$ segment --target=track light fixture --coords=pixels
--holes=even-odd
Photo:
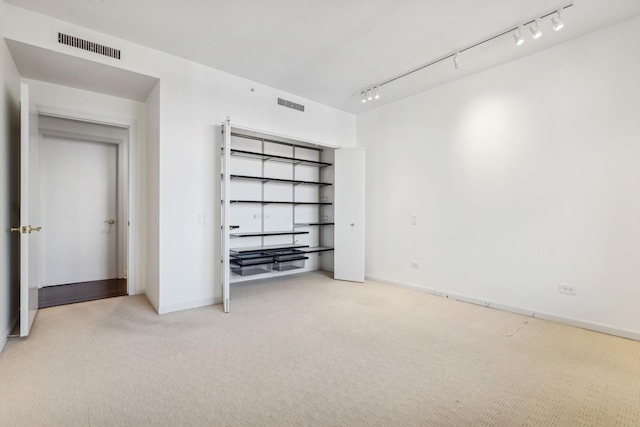
[[[365,103],[369,101],[380,99],[379,86],[374,86],[374,87],[364,90],[361,93],[361,103]]]
[[[551,20],[553,25],[553,30],[555,31],[559,31],[564,27],[564,23],[562,19],[562,9],[559,9],[556,14],[556,15],[553,16]]]
[[[554,31],[560,31],[564,26],[562,15],[565,10],[574,6],[573,0],[571,0],[568,4],[560,8],[542,14],[537,17],[506,29],[502,31],[459,49],[436,58],[422,65],[388,79],[370,88],[360,92],[362,103],[380,98],[379,89],[380,87],[408,76],[438,63],[452,59],[455,69],[462,67],[460,55],[467,51],[494,40],[499,39],[508,34],[512,34],[516,46],[520,46],[524,43],[523,28],[528,26],[533,39],[537,39],[541,37],[540,21],[550,17]]]
[[[524,42],[524,38],[522,34],[522,26],[521,26],[517,28],[513,34],[514,40],[515,40],[515,44],[518,46],[522,45]]]
[[[533,39],[538,39],[541,37],[542,33],[539,27],[539,19],[536,19],[534,23],[531,25],[530,29],[532,36]]]

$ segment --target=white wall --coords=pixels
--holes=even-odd
[[[18,234],[9,232],[9,228],[18,226],[19,219],[18,202],[18,196],[16,182],[18,170],[20,128],[19,100],[20,84],[18,72],[8,50],[4,40],[0,38],[0,172],[0,228],[0,352],[4,347],[8,335],[18,314],[18,298],[19,264],[16,255],[18,247]],[[2,31],[2,23],[0,19],[0,35]]]
[[[160,287],[159,275],[160,271],[159,260],[159,171],[160,121],[160,82],[158,82],[147,99],[147,113],[146,122],[147,126],[146,175],[146,194],[144,200],[146,218],[144,232],[146,248],[146,295],[157,312],[160,307]]]
[[[216,184],[220,174],[218,149],[220,125],[228,115],[235,124],[267,132],[337,146],[355,146],[355,116],[170,55],[117,39],[22,9],[7,5],[4,36],[10,39],[159,78],[160,82],[158,98],[160,103],[158,194],[148,196],[148,218],[159,218],[158,242],[148,250],[151,258],[158,249],[158,312],[165,312],[209,304],[221,298],[219,266],[219,190]],[[57,44],[53,36],[56,29],[122,49],[122,61],[117,61]],[[279,96],[306,105],[304,113],[278,106],[275,99]],[[205,215],[205,226],[198,226],[198,215]],[[150,282],[154,273],[149,271]]]
[[[217,143],[221,137],[219,126],[228,114],[234,123],[273,133],[338,145],[355,145],[355,116],[305,101],[287,94],[281,95],[308,106],[305,113],[276,106],[276,91],[197,64],[172,58],[161,75],[160,177],[160,312],[164,312],[208,304],[221,300],[220,274],[218,269],[220,257],[218,232],[220,225],[219,191],[216,185],[220,175],[220,157]],[[201,213],[205,218],[205,226],[199,226],[197,219]]]
[[[367,276],[471,299],[621,335],[640,338],[640,267],[640,143],[640,54],[636,45],[640,19],[634,19],[517,61],[380,108],[358,117],[358,144],[367,148]],[[559,294],[559,282],[577,286],[577,296]],[[411,214],[418,214],[418,226],[410,225]],[[409,268],[410,260],[419,262],[419,270]]]

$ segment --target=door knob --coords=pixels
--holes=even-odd
[[[113,225],[117,222],[116,221],[115,219],[110,219],[107,221],[103,221],[106,223],[111,224],[109,225]]]

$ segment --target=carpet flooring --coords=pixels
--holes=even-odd
[[[334,281],[321,272],[232,285],[231,314],[224,314],[218,305],[157,316],[144,296],[125,296],[40,310],[29,338],[10,340],[0,358],[0,426],[640,426],[640,342],[624,339],[373,282],[363,284]]]

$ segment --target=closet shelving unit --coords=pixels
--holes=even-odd
[[[268,277],[285,272],[309,271],[320,268],[320,254],[333,251],[333,204],[331,200],[333,183],[325,177],[332,177],[332,173],[325,174],[321,171],[333,169],[333,164],[323,159],[323,148],[290,140],[281,140],[232,128],[227,120],[225,124],[225,143],[222,148],[223,160],[223,249],[229,257],[223,255],[224,283],[232,283],[249,279]],[[229,300],[224,300],[226,312]]]

